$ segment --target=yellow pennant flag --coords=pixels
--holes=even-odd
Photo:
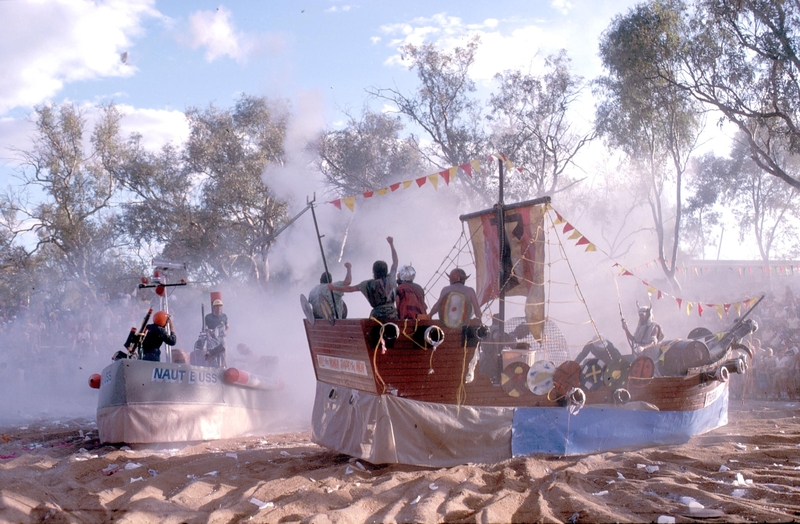
[[[449,175],[450,183],[451,183],[455,180],[457,172],[459,168],[458,166],[454,166],[449,168]]]
[[[345,205],[352,211],[354,211],[355,196],[350,196],[350,197],[346,197],[342,199]]]
[[[724,311],[724,305],[716,305],[714,306],[720,319],[724,318],[723,317]]]
[[[577,239],[582,237],[583,235],[576,229],[574,229],[572,234],[567,238],[570,239]]]
[[[693,306],[692,302],[687,302],[686,308],[686,312],[688,316],[691,312],[693,308]]]
[[[741,316],[741,310],[742,304],[738,302],[736,303],[734,303],[733,306],[737,313],[737,316]]]
[[[656,288],[648,284],[647,289],[648,287],[647,291],[649,295],[650,295],[654,294],[657,290]]]
[[[476,159],[469,162],[469,163],[472,169],[473,174],[476,173],[480,173],[480,159]]]
[[[408,189],[411,185],[414,182],[411,180],[407,181],[402,181],[403,189]]]
[[[753,307],[758,300],[758,297],[754,298],[752,298],[748,303],[748,309]]]
[[[387,188],[383,188],[376,191],[377,195],[384,195],[388,193],[389,189]]]
[[[586,248],[585,251],[586,252],[596,252],[597,250],[595,246],[591,243],[589,243]]]
[[[434,175],[430,175],[427,177],[428,179],[434,187],[436,189],[438,189],[439,175],[437,174],[432,174]]]

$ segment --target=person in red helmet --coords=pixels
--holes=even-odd
[[[449,327],[458,327],[464,324],[473,316],[480,317],[481,313],[480,306],[475,290],[465,284],[468,276],[462,268],[454,268],[449,275],[450,285],[446,286],[441,290],[440,297],[430,310],[430,316],[438,314],[441,320]]]
[[[143,360],[153,361],[157,362],[160,361],[160,348],[163,343],[173,346],[178,342],[171,317],[165,311],[157,311],[153,317],[153,323],[146,326],[146,334],[142,343]],[[169,331],[165,328],[169,326]]]

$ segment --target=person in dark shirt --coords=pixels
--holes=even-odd
[[[171,317],[165,311],[158,311],[153,318],[153,323],[146,326],[146,334],[142,343],[143,360],[159,362],[161,353],[160,348],[163,343],[173,346],[178,342]],[[168,331],[165,326],[170,327]]]
[[[226,335],[229,329],[228,320],[227,315],[222,312],[223,302],[219,299],[215,299],[212,304],[212,312],[205,316],[205,322],[207,330],[216,331],[219,326],[224,326],[224,335]]]

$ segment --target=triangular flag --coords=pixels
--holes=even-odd
[[[686,312],[688,316],[693,308],[693,306],[692,302],[687,302],[686,308]]]
[[[750,300],[748,304],[748,309],[753,307],[758,300],[758,299],[759,298],[755,297],[751,299]]]
[[[697,308],[698,306],[698,315],[701,316],[702,316],[703,311],[702,304],[698,303]]]
[[[623,268],[622,273],[621,271],[621,276],[633,276],[633,273],[632,273],[626,269]]]
[[[570,236],[569,235],[568,239],[575,239],[580,238],[582,237],[581,233],[577,230],[574,230]]]
[[[471,176],[475,173],[480,173],[480,159],[475,159],[477,160],[473,160],[469,163],[472,169],[472,173],[468,173],[470,177]]]
[[[389,190],[388,188],[383,188],[376,191],[377,195],[379,195],[379,196],[387,194]]]
[[[420,177],[415,180],[418,186],[418,187],[422,187],[422,185],[424,185],[428,178],[429,177]]]
[[[372,191],[368,191],[363,193],[364,198],[369,198],[373,196],[374,192]]]
[[[588,239],[585,237],[581,237],[580,240],[579,239],[577,243],[576,241],[576,246],[579,245],[585,245],[590,243]]]
[[[720,319],[724,318],[723,317],[723,314],[725,310],[723,305],[716,305],[714,306]]]
[[[402,181],[403,189],[407,189],[412,185],[413,181],[409,180],[410,181]]]
[[[681,308],[682,304],[682,299],[678,298],[675,298],[675,299],[677,303],[679,308]]]
[[[439,172],[439,175],[444,179],[445,183],[445,184],[449,184],[449,180],[450,174],[449,170],[444,170]]]
[[[729,309],[731,306],[732,305],[728,303],[723,305],[726,316],[728,315]]]
[[[741,303],[738,302],[733,304],[734,309],[736,310],[737,316],[740,316],[741,314]]]
[[[438,189],[439,175],[440,174],[432,174],[434,175],[430,175],[427,177],[431,182],[435,189]]]
[[[647,287],[648,287],[647,291],[650,296],[658,290],[652,286],[648,285]]]
[[[345,205],[352,211],[354,211],[355,196],[350,196],[350,197],[346,197],[342,199]]]
[[[593,244],[589,243],[586,248],[585,251],[586,252],[596,252],[597,250],[595,246]]]
[[[659,290],[658,289],[657,299],[661,299],[662,297],[662,292]]]
[[[400,188],[400,183],[396,183],[389,186],[392,192],[393,190],[393,192]]]
[[[563,218],[557,211],[553,210],[553,211],[556,215],[557,219],[554,221],[554,225],[557,225],[565,222],[565,220]]]
[[[336,208],[341,210],[342,209],[341,204],[341,199],[339,199],[329,202],[334,205]]]
[[[470,163],[464,163],[466,164],[462,164],[459,166],[468,176],[472,177],[472,167]]]
[[[445,180],[448,185],[450,182],[455,180],[457,174],[458,168],[459,167],[451,167],[448,169],[449,175],[449,180]]]
[[[563,233],[565,234],[569,231],[573,230],[574,228],[571,224],[567,223],[566,223],[563,229]]]

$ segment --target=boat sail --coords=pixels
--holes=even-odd
[[[476,292],[486,314],[492,300],[500,298],[490,329],[477,318],[460,324],[440,320],[416,319],[384,324],[373,319],[304,319],[304,324],[317,382],[312,421],[312,440],[322,446],[374,463],[398,463],[437,467],[474,462],[497,462],[519,455],[575,455],[624,448],[683,443],[692,436],[727,424],[729,372],[746,370],[746,359],[734,356],[731,348],[748,349],[739,342],[757,326],[751,321],[739,321],[725,334],[712,338],[668,341],[655,349],[657,354],[625,355],[618,359],[591,359],[584,364],[569,359],[563,335],[546,315],[547,223],[552,208],[549,197],[508,205],[502,203],[502,163],[500,201],[494,208],[460,216],[467,229],[475,262]],[[510,330],[505,321],[506,296],[525,296],[525,318]],[[519,340],[529,340],[533,350],[518,350]]]

